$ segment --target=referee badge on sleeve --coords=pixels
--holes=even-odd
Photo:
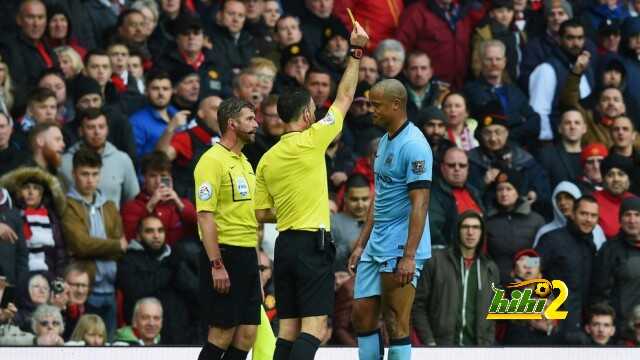
[[[212,195],[212,185],[208,182],[204,182],[199,186],[198,193],[198,198],[202,201],[206,201],[210,199]]]
[[[417,175],[420,175],[424,173],[425,171],[425,161],[423,160],[416,160],[418,161],[414,161],[411,163],[412,167],[412,172]]]

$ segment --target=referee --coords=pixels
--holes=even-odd
[[[231,98],[222,102],[218,111],[218,119],[222,133],[221,141],[205,152],[197,163],[194,174],[195,182],[197,216],[200,236],[205,249],[201,259],[200,284],[200,297],[204,319],[209,324],[208,341],[200,351],[199,360],[245,359],[255,340],[257,326],[260,322],[261,290],[257,254],[257,223],[254,210],[255,176],[251,166],[241,151],[244,145],[254,141],[257,125],[253,106],[242,100]]]
[[[278,143],[262,156],[257,168],[256,191],[256,217],[259,221],[270,222],[277,221],[277,227],[280,233],[276,242],[274,264],[274,279],[277,310],[280,320],[274,360],[300,360],[313,359],[319,345],[327,330],[327,317],[333,312],[334,298],[334,277],[332,268],[335,257],[335,247],[329,237],[330,213],[329,209],[325,155],[327,147],[342,129],[344,115],[348,110],[353,100],[358,78],[359,61],[369,37],[359,24],[355,23],[350,39],[350,58],[338,88],[335,101],[324,118],[317,122],[314,114],[317,108],[307,90],[297,90],[280,97],[277,105],[278,113],[285,123],[285,131]]]

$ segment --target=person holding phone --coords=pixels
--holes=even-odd
[[[186,236],[195,236],[196,226],[196,214],[194,204],[189,200],[178,195],[173,186],[174,182],[171,173],[172,164],[166,153],[159,151],[155,151],[142,158],[141,165],[143,177],[142,191],[133,199],[123,205],[121,211],[126,237],[129,241],[137,237],[137,227],[141,219],[149,215],[154,215],[162,221],[166,234],[166,241],[169,246],[173,246],[178,240]]]

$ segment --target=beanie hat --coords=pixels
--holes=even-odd
[[[633,160],[627,157],[620,155],[616,153],[612,153],[604,159],[600,167],[601,172],[601,176],[604,178],[609,172],[612,168],[617,168],[621,170],[626,173],[630,178],[633,173],[633,166],[634,168]]]
[[[605,145],[601,143],[591,143],[583,148],[580,156],[580,160],[583,167],[588,158],[594,156],[602,156],[603,158],[608,156],[608,151]]]
[[[73,100],[75,105],[83,96],[91,94],[96,94],[101,95],[102,93],[101,88],[98,82],[94,79],[86,76],[80,75],[72,82]]]
[[[623,200],[621,204],[619,213],[620,217],[622,217],[624,213],[631,210],[640,212],[640,197],[633,196],[627,198]]]
[[[512,185],[517,191],[519,196],[523,196],[526,192],[526,188],[524,190],[525,180],[521,173],[512,169],[507,169],[501,171],[497,176],[493,184],[494,192],[497,188],[498,184],[503,183],[508,183]]]
[[[441,120],[446,125],[448,120],[447,117],[441,109],[437,107],[433,106],[429,106],[420,110],[417,116],[417,122],[420,126],[424,126],[427,122],[434,119]]]
[[[364,81],[360,81],[357,85],[354,97],[354,101],[367,100],[368,102],[369,93],[371,86],[368,82]]]
[[[545,0],[544,3],[545,14],[545,18],[549,16],[553,8],[561,7],[568,16],[569,18],[573,18],[573,10],[571,4],[566,0]]]
[[[171,82],[173,86],[177,86],[182,80],[191,75],[198,75],[198,73],[192,66],[184,64],[180,64],[173,67],[169,73]]]
[[[499,100],[492,100],[477,107],[471,112],[471,117],[477,121],[477,127],[474,133],[476,138],[480,141],[480,136],[483,129],[492,125],[500,125],[509,129],[508,123],[508,119],[504,112],[502,105]]]

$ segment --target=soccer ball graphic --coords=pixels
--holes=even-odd
[[[536,295],[540,297],[541,298],[546,298],[551,292],[551,287],[549,283],[547,282],[541,282],[536,284],[536,287],[534,291]]]

